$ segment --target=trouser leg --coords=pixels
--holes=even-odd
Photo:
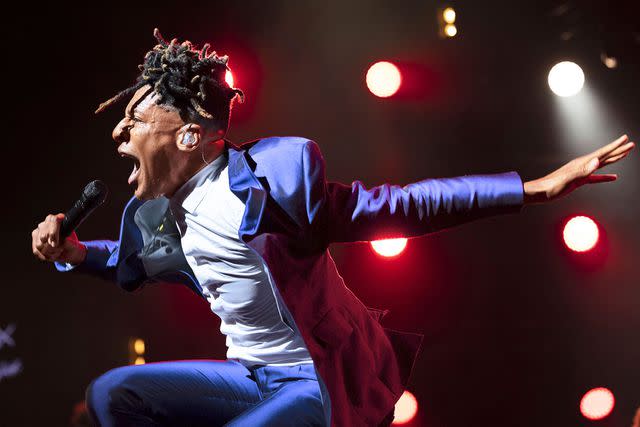
[[[178,361],[121,367],[108,372],[95,380],[87,391],[87,405],[96,425],[103,427],[122,426],[151,427],[171,425],[208,426],[209,427],[223,425],[241,413],[255,406],[261,399],[261,394],[249,370],[238,362],[232,361]]]
[[[228,423],[226,427],[240,427],[247,426],[264,427],[271,426],[275,427],[326,426],[320,391],[313,364],[302,364],[297,366],[277,367],[268,366],[252,369],[263,399],[257,404],[243,412]]]

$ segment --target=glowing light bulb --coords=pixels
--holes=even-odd
[[[557,95],[563,97],[567,97],[575,95],[583,88],[585,81],[585,76],[581,67],[574,63],[569,61],[565,61],[557,64],[552,67],[548,75],[548,83],[551,90]]]
[[[399,255],[405,248],[407,244],[407,238],[395,238],[393,239],[387,239],[372,241],[370,243],[375,252],[382,256],[387,257],[393,257]]]
[[[371,93],[379,97],[385,98],[394,95],[400,87],[402,79],[399,69],[392,63],[386,61],[382,61],[374,64],[370,67],[366,75],[366,83]]]

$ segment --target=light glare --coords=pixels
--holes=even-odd
[[[144,354],[145,350],[145,344],[143,340],[138,338],[134,342],[134,350],[137,355],[141,355]]]
[[[445,33],[448,37],[455,37],[457,34],[457,28],[455,25],[451,24],[447,24],[444,29]]]
[[[615,399],[613,394],[609,389],[602,387],[589,390],[582,398],[580,404],[580,411],[585,418],[592,420],[599,420],[608,416],[613,410],[615,403]]]
[[[564,228],[563,233],[564,242],[568,248],[576,252],[584,252],[593,248],[597,243],[599,236],[599,230],[597,224],[592,219],[585,216],[576,216],[568,221]]]
[[[563,61],[553,66],[548,75],[548,83],[551,90],[557,95],[563,97],[567,97],[575,95],[583,88],[585,81],[584,73],[580,66],[570,61]]]
[[[393,425],[398,425],[405,424],[412,420],[417,413],[418,408],[418,404],[416,398],[410,391],[405,391],[400,398],[395,404]]]
[[[234,86],[234,78],[232,72],[229,70],[227,70],[225,74],[225,81],[232,89]]]
[[[401,253],[405,248],[407,244],[407,238],[395,238],[393,239],[387,239],[372,241],[370,243],[375,252],[382,256],[387,257],[392,257],[397,255]]]
[[[372,65],[369,69],[366,75],[366,84],[370,91],[375,95],[383,98],[392,96],[397,92],[401,84],[401,75],[399,69],[392,63],[385,61],[381,61]]]
[[[447,7],[443,12],[443,20],[448,24],[452,24],[455,22],[456,18],[456,13],[454,9],[450,7]]]

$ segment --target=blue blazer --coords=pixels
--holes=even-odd
[[[440,179],[428,179],[403,186],[385,184],[367,189],[359,180],[347,185],[326,180],[324,161],[317,144],[307,139],[295,137],[270,137],[238,146],[227,144],[230,190],[246,205],[238,236],[265,261],[275,285],[273,291],[278,293],[286,305],[279,310],[286,324],[300,332],[314,361],[323,393],[323,400],[332,425],[378,425],[391,413],[407,382],[422,339],[421,335],[390,330],[382,327],[379,322],[387,311],[368,308],[346,287],[328,251],[330,243],[364,241],[401,236],[415,237],[488,216],[519,211],[523,202],[523,183],[516,172]],[[177,282],[185,284],[200,295],[200,288],[182,253],[178,236],[166,226],[167,199],[143,202],[133,198],[125,207],[118,241],[87,241],[87,259],[76,269],[114,281],[127,291],[132,291],[149,282]],[[58,264],[58,270],[71,270],[71,266]],[[169,262],[150,263],[150,258]]]

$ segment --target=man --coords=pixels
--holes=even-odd
[[[402,187],[387,184],[367,190],[359,181],[349,186],[326,181],[323,160],[316,143],[302,138],[280,137],[262,139],[236,147],[225,140],[231,104],[242,93],[224,83],[227,59],[208,52],[208,44],[198,51],[189,43],[166,42],[156,29],[158,44],[147,54],[136,84],[100,106],[99,111],[118,100],[133,95],[113,133],[120,155],[135,162],[128,182],[135,186],[135,196],[125,208],[119,241],[79,241],[75,233],[61,243],[58,234],[63,214],[51,215],[32,232],[33,253],[42,260],[55,261],[59,270],[82,271],[112,280],[130,292],[148,282],[182,282],[206,299],[221,319],[221,330],[227,337],[227,360],[170,362],[117,368],[94,380],[87,393],[87,404],[96,423],[101,426],[216,425],[388,425],[393,417],[393,409],[407,382],[422,337],[382,328],[379,322],[385,312],[367,308],[345,286],[328,251],[329,243],[372,240],[386,237],[417,236],[487,216],[518,211],[525,204],[554,200],[582,185],[616,180],[616,175],[597,175],[593,172],[628,155],[634,145],[624,136],[591,154],[576,159],[547,176],[524,184],[516,173],[425,180]]]

